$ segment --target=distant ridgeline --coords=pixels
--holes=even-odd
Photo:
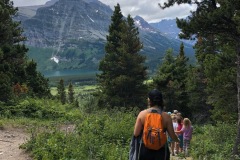
[[[38,64],[39,71],[54,70],[75,69],[98,70],[98,66],[100,59],[105,55],[104,47],[106,40],[106,36],[108,33],[108,28],[111,22],[111,17],[113,12],[110,7],[96,0],[53,0],[43,5],[39,6],[19,7],[19,15],[14,19],[22,21],[22,26],[24,30],[24,34],[27,38],[26,45],[30,48],[28,56],[34,59]],[[172,47],[176,55],[179,51],[181,41],[172,37],[168,32],[168,30],[160,30],[156,25],[147,23],[143,18],[136,16],[134,19],[136,24],[139,28],[140,38],[144,46],[141,53],[147,57],[146,64],[149,68],[150,73],[153,73],[161,62],[166,50]],[[185,54],[189,57],[191,62],[194,62],[194,51],[192,47],[192,44],[184,42],[185,50]],[[169,24],[158,22],[157,26],[165,25],[175,25],[175,20],[171,20]],[[170,32],[175,31],[177,36],[179,29],[177,29]],[[165,26],[164,28],[168,28],[171,26]]]

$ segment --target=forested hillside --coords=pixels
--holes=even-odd
[[[238,102],[239,96],[239,42],[240,33],[239,28],[240,6],[238,2],[233,3],[228,1],[220,2],[205,0],[198,2],[198,9],[187,19],[177,19],[177,24],[182,30],[181,38],[190,38],[194,36],[198,39],[195,46],[196,64],[190,65],[185,52],[185,45],[181,44],[176,55],[171,48],[165,52],[163,59],[156,72],[150,79],[145,64],[145,57],[139,53],[143,46],[139,38],[139,31],[130,15],[126,18],[122,16],[120,5],[116,4],[108,30],[109,34],[106,38],[108,42],[103,46],[106,53],[100,62],[97,78],[97,84],[85,86],[78,83],[66,82],[60,78],[56,86],[49,87],[49,80],[36,70],[37,64],[26,56],[28,49],[22,42],[27,38],[21,35],[23,31],[19,23],[11,18],[18,12],[10,0],[0,1],[0,111],[1,118],[0,125],[1,129],[5,129],[8,125],[22,127],[31,135],[29,141],[19,146],[30,154],[33,159],[43,160],[70,159],[102,159],[107,160],[128,159],[131,139],[133,135],[134,126],[138,113],[148,107],[147,98],[148,92],[154,88],[159,89],[163,95],[165,112],[176,110],[181,112],[184,118],[188,118],[192,121],[193,133],[189,155],[194,159],[224,160],[229,159],[240,160],[240,139],[239,106]],[[160,7],[165,8],[175,5],[172,0]],[[183,158],[185,154],[179,154],[178,158]],[[205,24],[203,29],[199,24]],[[184,2],[179,0],[178,4]]]

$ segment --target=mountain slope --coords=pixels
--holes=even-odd
[[[27,45],[38,47],[49,47],[58,48],[67,43],[71,40],[77,40],[83,39],[86,41],[96,40],[98,39],[105,40],[105,36],[107,33],[108,25],[106,25],[110,23],[110,16],[112,12],[111,8],[102,7],[101,2],[93,2],[87,3],[81,0],[61,0],[53,5],[48,7],[43,7],[38,9],[36,15],[32,18],[25,21],[24,20],[23,27],[26,32],[24,36],[28,37]]]
[[[22,21],[24,21],[30,18],[31,18],[36,15],[37,9],[43,7],[50,6],[56,3],[59,0],[51,0],[47,2],[43,5],[30,6],[18,7],[18,14],[15,18],[16,20],[24,22]]]
[[[193,45],[194,45],[196,41],[192,40],[188,40],[180,39],[179,38],[178,34],[182,31],[177,27],[176,20],[176,19],[168,19],[163,20],[159,22],[154,23],[150,23],[150,25],[156,29],[157,29],[161,32],[166,36],[172,39],[180,40],[181,41],[188,44]]]
[[[29,56],[37,61],[39,70],[78,69],[86,69],[97,70],[99,62],[104,55],[104,46],[106,42],[106,36],[108,33],[108,28],[111,22],[111,17],[113,12],[110,7],[96,0],[60,0],[50,5],[46,5],[37,9],[35,16],[26,18],[22,24],[24,30],[24,34],[27,38],[26,45],[30,47]],[[134,18],[136,26],[139,26],[140,39],[143,43],[144,47],[141,53],[147,56],[147,64],[150,70],[155,70],[161,61],[162,56],[168,48],[173,48],[177,54],[181,43],[179,40],[171,39],[166,36],[158,30],[150,25],[141,17],[138,16]],[[185,46],[187,55],[193,56],[193,47],[187,44]]]

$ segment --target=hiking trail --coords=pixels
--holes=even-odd
[[[24,143],[28,141],[29,136],[23,129],[17,128],[12,128],[8,127],[0,130],[0,160],[32,160],[28,153],[21,149],[19,149],[19,146]]]

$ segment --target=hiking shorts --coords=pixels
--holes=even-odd
[[[142,144],[140,150],[140,155],[139,160],[162,160],[162,159],[164,160],[165,158],[165,153],[166,155],[166,160],[170,160],[170,153],[168,145],[167,147],[163,146],[161,149],[157,150],[152,150],[145,147],[144,144]],[[166,149],[166,153],[165,151]]]

